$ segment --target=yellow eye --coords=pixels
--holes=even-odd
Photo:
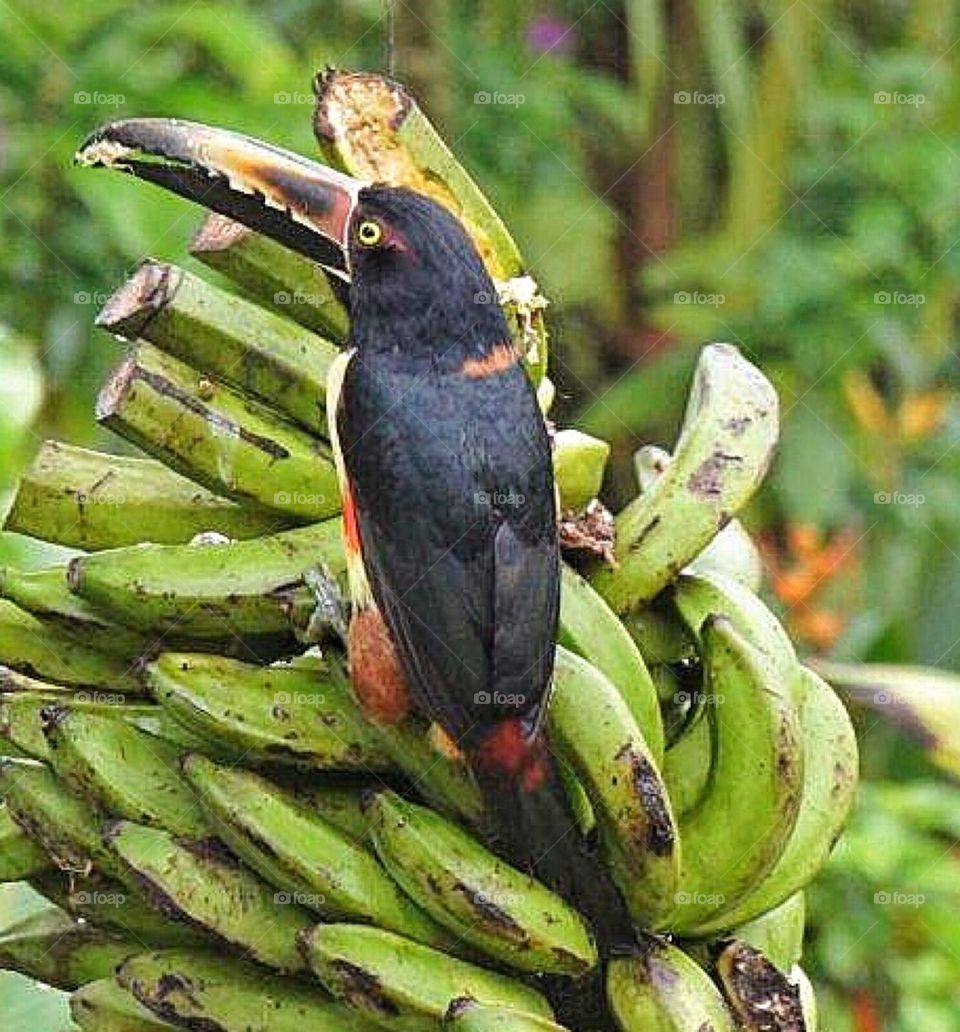
[[[357,230],[357,239],[364,247],[373,247],[378,245],[383,239],[383,230],[380,224],[373,220],[365,220],[359,223]]]

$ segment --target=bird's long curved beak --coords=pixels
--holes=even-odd
[[[156,184],[241,223],[314,260],[342,278],[348,278],[348,233],[351,216],[364,182],[296,154],[232,131],[177,119],[145,118],[116,121],[98,129],[82,145],[76,155],[77,164],[114,168]]]

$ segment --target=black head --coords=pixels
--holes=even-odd
[[[354,345],[363,350],[389,350],[439,362],[462,363],[464,358],[484,355],[490,348],[509,339],[507,325],[497,299],[496,290],[471,239],[455,216],[437,202],[406,188],[373,186],[361,189],[348,233],[352,334]]]

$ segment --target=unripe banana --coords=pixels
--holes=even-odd
[[[72,990],[87,982],[106,977],[111,974],[117,965],[140,948],[138,942],[74,921],[57,908],[50,906],[34,911],[22,919],[0,930],[0,969],[18,972],[30,978],[64,990]]]
[[[765,655],[738,632],[727,615],[708,615],[700,629],[706,686],[716,723],[714,761],[710,782],[698,805],[685,816],[680,825],[683,859],[677,906],[667,920],[655,925],[682,934],[702,934],[706,923],[718,912],[742,899],[777,863],[793,828],[801,801],[803,760],[801,731],[795,706],[793,677],[785,681]]]
[[[158,703],[195,735],[209,739],[234,760],[247,765],[268,764],[294,764],[320,769],[375,771],[393,767],[375,728],[368,724],[353,699],[343,664],[335,658],[324,664],[257,667],[227,658],[202,654],[164,653],[145,667],[145,678]]]
[[[605,441],[571,428],[556,431],[553,441],[553,466],[562,510],[580,511],[599,494],[606,464],[610,451],[610,445]]]
[[[179,637],[220,639],[288,632],[292,624],[305,627],[316,603],[305,581],[306,572],[320,567],[339,577],[345,568],[338,518],[310,526],[246,541],[210,544],[174,545],[143,544],[81,556],[70,562],[68,583],[71,591],[120,623],[160,637],[168,632]]]
[[[71,1016],[78,1027],[85,1032],[169,1032],[176,1027],[157,1017],[141,1004],[112,977],[107,977],[85,984],[71,994],[69,1003]]]
[[[559,643],[587,660],[610,680],[623,696],[640,727],[649,748],[657,763],[663,759],[664,733],[656,689],[639,650],[627,630],[610,607],[586,580],[565,564],[561,578],[560,618],[558,636]]]
[[[636,644],[651,673],[655,667],[675,664],[696,658],[696,643],[695,638],[673,608],[658,601],[653,604],[634,608],[622,615],[621,622]]]
[[[856,735],[844,705],[828,683],[809,668],[801,667],[800,679],[802,695],[800,718],[804,762],[802,799],[796,822],[780,858],[765,878],[744,898],[704,923],[702,933],[715,932],[741,925],[775,908],[812,881],[825,863],[845,823],[855,797],[858,771],[858,753]]]
[[[784,973],[788,973],[799,961],[802,955],[806,913],[805,897],[802,891],[796,893],[778,906],[754,919],[737,927],[730,935],[758,950]]]
[[[593,579],[596,587],[619,613],[653,598],[701,552],[737,511],[745,505],[765,477],[778,435],[778,401],[774,388],[758,369],[742,358],[732,345],[714,344],[702,349],[682,431],[675,447],[673,461],[653,485],[617,516],[617,567],[599,569]]]
[[[341,1005],[331,1002],[318,987],[270,974],[242,960],[199,951],[171,950],[134,955],[119,967],[116,978],[119,984],[152,1013],[180,1028],[209,1029],[218,1032],[375,1032],[376,1026]]]
[[[515,1010],[482,1005],[471,999],[465,998],[453,1002],[442,1027],[449,1032],[565,1032],[564,1027],[552,1021],[535,1015],[523,1014]]]
[[[713,764],[714,715],[711,709],[699,716],[666,751],[662,767],[662,774],[674,812],[681,820],[699,804],[709,783]]]
[[[338,829],[354,841],[360,843],[368,841],[369,823],[362,809],[361,796],[364,789],[323,784],[305,785],[294,783],[288,786],[300,803],[307,809]]]
[[[54,863],[63,870],[85,875],[94,869],[105,875],[116,877],[122,868],[102,843],[99,830],[100,822],[94,810],[83,800],[71,793],[47,766],[31,761],[8,760],[0,761],[0,795],[14,820],[44,848]]]
[[[737,1027],[720,993],[707,973],[690,957],[677,947],[661,940],[650,939],[643,944],[642,951],[636,957],[612,959],[607,970],[607,997],[618,1027],[623,1032],[734,1032]]]
[[[402,1032],[425,1032],[438,1026],[455,1000],[468,997],[482,1003],[553,1019],[553,1012],[543,996],[522,983],[380,929],[350,924],[320,924],[301,937],[302,946],[311,967],[326,989],[333,995],[377,1023]]]
[[[191,754],[184,759],[183,772],[206,806],[216,833],[237,856],[281,892],[277,893],[326,917],[366,921],[430,944],[446,945],[450,938],[402,893],[369,851],[305,808],[295,798],[266,779],[247,771],[219,766],[201,755]]]
[[[656,764],[630,708],[608,679],[583,659],[561,647],[557,651],[554,686],[548,712],[549,741],[584,784],[593,805],[605,853],[613,875],[635,920],[644,923],[663,918],[672,908],[680,866],[679,842],[671,805]]]
[[[716,961],[716,969],[726,997],[744,1032],[806,1032],[806,1026],[798,987],[764,955],[746,943],[736,940],[723,949]]]
[[[96,807],[109,816],[122,817],[165,829],[188,838],[204,838],[213,834],[193,792],[184,782],[179,770],[179,747],[155,738],[123,721],[80,710],[55,707],[46,711],[44,733],[50,746],[50,761],[55,771],[71,789],[93,802]]]
[[[0,804],[0,883],[19,881],[34,877],[50,868],[52,861],[40,844],[26,833],[13,817],[5,804]]]
[[[277,902],[275,891],[234,860],[218,844],[179,841],[165,831],[118,820],[108,828],[103,840],[124,864],[123,881],[144,892],[149,900],[172,918],[217,935],[267,966],[286,972],[300,972],[305,966],[296,946],[296,936],[313,923],[310,913],[298,906]]]
[[[504,863],[456,825],[428,809],[408,802],[392,792],[380,792],[365,802],[373,843],[381,862],[404,891],[432,917],[461,940],[514,968],[524,971],[581,976],[597,964],[597,950],[585,922],[567,903],[541,883]]]

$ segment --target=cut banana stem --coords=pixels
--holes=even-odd
[[[636,957],[612,959],[607,968],[607,997],[618,1027],[623,1032],[723,1032],[737,1032],[737,1026],[720,993],[709,975],[689,956],[676,946],[660,940],[647,940]]]
[[[69,1003],[71,1018],[83,1032],[160,1032],[177,1028],[157,1017],[141,1004],[111,976],[84,984],[71,994]]]
[[[317,521],[333,515],[339,508],[339,496],[330,448],[311,435],[227,386],[207,379],[203,374],[149,344],[139,344],[101,389],[96,408],[98,420],[185,476],[224,496],[276,514],[278,523]]]
[[[288,632],[292,626],[307,627],[318,601],[306,583],[309,571],[319,569],[334,577],[342,575],[345,566],[338,519],[249,541],[187,545],[142,545],[79,557],[70,562],[69,589],[118,621],[158,636],[171,632],[182,637],[215,639]]]
[[[177,835],[200,839],[214,834],[195,795],[183,779],[179,769],[180,747],[155,738],[124,721],[78,709],[55,705],[46,711],[43,730],[50,747],[50,761],[55,771],[71,789],[90,801],[107,816],[122,817],[167,830]]]
[[[18,972],[30,978],[64,990],[74,990],[84,983],[109,976],[118,964],[141,948],[137,942],[75,921],[57,908],[51,906],[35,910],[24,918],[0,930],[0,969]]]
[[[333,657],[327,664],[258,667],[222,657],[183,653],[164,653],[145,667],[145,679],[158,703],[194,735],[215,744],[219,751],[244,765],[295,764],[306,768],[371,772],[393,769],[390,757],[383,749],[378,731],[366,721],[353,698],[342,662]]]
[[[779,1032],[807,1032],[801,1001],[799,988],[763,954],[746,943],[735,940],[724,948],[716,962],[716,969],[726,997],[744,1032],[769,1032],[773,1028]]]
[[[506,965],[525,971],[580,976],[597,964],[596,948],[586,923],[567,903],[541,883],[503,862],[459,827],[425,807],[409,803],[393,792],[379,792],[366,802],[373,843],[381,862],[407,895],[456,937]]]
[[[14,818],[5,804],[0,804],[0,883],[5,883],[26,880],[50,869],[52,862],[48,854],[38,842],[28,834]]]
[[[202,263],[225,276],[240,287],[245,295],[255,299],[263,306],[287,317],[304,327],[335,341],[345,342],[349,329],[349,317],[345,306],[339,299],[326,275],[317,263],[222,215],[210,213],[190,244],[190,253]]]
[[[652,599],[691,562],[750,499],[766,474],[778,436],[778,400],[770,382],[730,344],[713,344],[702,349],[682,430],[672,462],[650,487],[617,516],[616,568],[598,568],[592,582],[618,612]]]
[[[453,941],[402,892],[369,851],[308,810],[293,797],[264,778],[245,771],[220,766],[195,753],[184,759],[184,773],[203,801],[217,834],[247,865],[296,902],[326,917],[366,921],[426,943],[445,947]]]
[[[65,632],[56,625],[25,611],[6,599],[0,599],[0,664],[34,678],[46,680],[62,685],[93,687],[111,692],[138,694],[142,690],[128,661],[121,657],[104,653],[89,645],[74,635]]]
[[[777,907],[813,880],[826,862],[846,821],[855,798],[858,774],[858,750],[855,732],[843,703],[829,685],[816,672],[804,667],[801,671],[800,727],[803,746],[803,793],[796,823],[774,868],[747,896],[733,906],[722,909],[716,918],[705,923],[702,930],[716,932],[743,924]]]
[[[616,615],[585,579],[565,564],[562,570],[559,634],[557,639],[562,645],[586,659],[609,679],[620,692],[640,727],[649,748],[658,764],[663,760],[664,730],[656,688],[638,648]]]
[[[775,866],[789,840],[799,811],[803,782],[803,746],[796,702],[796,676],[782,677],[764,653],[748,642],[725,615],[714,614],[705,618],[700,631],[707,697],[716,725],[712,776],[700,802],[681,819],[682,871],[673,914],[655,926],[688,935],[702,934],[713,917],[744,899]]]
[[[630,708],[608,679],[586,661],[561,647],[557,652],[554,690],[548,712],[549,741],[564,761],[574,769],[589,794],[596,816],[605,858],[635,920],[642,923],[660,919],[673,908],[680,866],[679,840],[671,805],[656,763]]]
[[[310,432],[326,435],[325,388],[328,369],[339,349],[334,344],[245,298],[226,292],[174,265],[148,260],[110,298],[96,319],[98,326],[128,340],[144,339],[203,373],[220,379],[272,406]]]
[[[555,478],[559,489],[561,510],[582,511],[600,492],[605,468],[610,452],[610,446],[607,442],[571,428],[556,431],[553,441],[553,462]]]
[[[117,973],[117,982],[153,1014],[167,1019],[179,1028],[211,1029],[220,1032],[375,1032],[376,1026],[338,1004],[331,1002],[321,990],[295,980],[265,973],[262,969],[238,959],[201,951],[170,950],[137,954],[122,964]]]
[[[552,1021],[535,1015],[523,1014],[515,1010],[482,1005],[471,999],[467,998],[453,1002],[443,1027],[447,1032],[565,1032],[564,1028]]]
[[[95,869],[105,875],[116,878],[121,869],[115,858],[102,844],[98,817],[92,807],[69,791],[47,766],[35,761],[0,760],[0,797],[4,800],[11,817],[46,850],[55,865],[64,870],[84,875]]]
[[[272,513],[240,505],[213,493],[152,459],[105,454],[56,441],[46,441],[19,481],[13,503],[4,523],[5,529],[71,547],[89,551],[133,545],[143,541],[182,543],[205,531],[214,531],[232,538],[245,539],[280,529],[277,524],[297,522]]]
[[[467,996],[480,1003],[498,1006],[552,1019],[552,1011],[545,998],[536,991],[515,980],[454,958],[381,929],[349,924],[320,924],[301,937],[304,952],[314,972],[329,992],[374,1021],[404,1032],[424,1032],[439,1025],[454,1001]]]
[[[124,865],[123,878],[173,919],[218,936],[259,962],[287,973],[299,972],[305,967],[296,945],[297,935],[312,924],[310,912],[281,898],[275,890],[241,865],[216,844],[178,840],[168,832],[119,820],[108,828],[104,841]]]
[[[747,923],[740,925],[731,933],[734,938],[747,944],[760,952],[782,972],[787,975],[802,957],[806,912],[805,897],[802,891],[794,894],[778,906]]]

